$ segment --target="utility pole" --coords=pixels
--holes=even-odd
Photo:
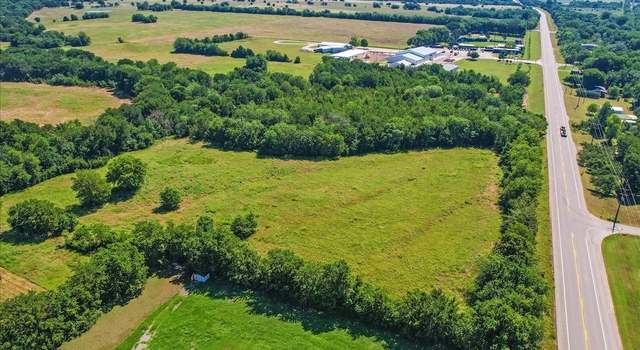
[[[615,229],[619,213],[621,205],[620,201],[618,201],[618,205],[614,219],[612,230],[612,233],[615,233]]]

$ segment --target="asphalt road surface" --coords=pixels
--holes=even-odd
[[[576,148],[569,131],[567,138],[561,137],[559,132],[560,126],[570,127],[563,99],[563,91],[558,74],[558,65],[555,60],[548,23],[545,15],[541,15],[540,26],[542,53],[541,64],[543,69],[546,115],[549,125],[547,137],[550,195],[550,205],[552,225],[557,341],[560,350],[621,350],[622,346],[617,325],[601,249],[602,239],[611,233],[612,223],[598,219],[592,215],[587,210],[576,158]],[[640,235],[640,228],[617,226],[615,231]]]

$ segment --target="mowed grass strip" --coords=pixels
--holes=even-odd
[[[541,58],[541,51],[540,32],[537,30],[529,30],[525,35],[523,42],[525,46],[524,55],[523,53],[523,58],[529,60],[537,60]]]
[[[417,347],[406,342],[391,334],[370,329],[356,322],[310,310],[301,310],[258,293],[239,289],[217,282],[208,282],[206,288],[197,290],[191,295],[174,297],[143,322],[116,350],[128,350],[143,342],[150,350],[201,349],[382,349],[417,349]],[[140,343],[141,337],[145,334],[150,335],[150,339]]]
[[[53,86],[41,84],[3,82],[0,85],[0,120],[8,121],[18,119],[39,124],[57,124],[76,119],[85,124],[92,121],[106,109],[116,107],[129,101],[115,97],[107,91],[102,89],[86,87],[73,87]]]
[[[640,349],[640,314],[637,310],[640,310],[640,237],[621,235],[614,235],[604,239],[602,247],[607,273],[609,285],[612,294],[616,315],[624,349]]]
[[[397,47],[405,47],[407,39],[414,35],[417,30],[430,27],[430,25],[322,18],[203,12],[171,11],[154,13],[158,18],[158,22],[153,24],[131,23],[131,14],[138,12],[127,3],[117,8],[108,9],[111,18],[103,19],[62,22],[62,17],[74,13],[80,16],[85,12],[66,8],[45,8],[32,14],[30,18],[39,17],[48,29],[62,31],[70,35],[84,30],[92,39],[91,45],[85,48],[103,58],[114,61],[124,58],[143,60],[156,59],[163,63],[172,61],[181,66],[201,69],[209,73],[221,73],[230,71],[234,68],[244,65],[245,60],[228,57],[212,57],[184,54],[172,54],[174,41],[178,37],[203,37],[241,31],[248,33],[253,38],[240,42],[225,43],[221,46],[230,52],[240,44],[262,54],[268,49],[280,51],[287,54],[292,60],[297,56],[301,57],[302,64],[268,62],[270,70],[308,76],[315,65],[321,61],[321,55],[301,51],[302,44],[298,46],[277,44],[273,41],[285,39],[307,42],[333,41],[348,42],[351,36],[366,37],[370,46]],[[118,37],[123,39],[125,43],[118,43]]]
[[[102,316],[98,320],[89,330],[78,337],[62,345],[58,350],[80,350],[84,349],[101,350],[111,350],[117,346],[158,309],[178,294],[183,292],[183,286],[173,277],[154,277],[149,278],[141,294],[123,306],[117,306]]]
[[[497,199],[499,171],[496,155],[487,150],[457,149],[346,157],[336,161],[312,161],[257,158],[254,153],[220,151],[182,140],[168,140],[145,150],[132,153],[149,165],[147,181],[137,194],[128,200],[108,204],[103,208],[81,217],[81,223],[100,222],[127,229],[135,222],[144,219],[193,223],[200,214],[211,214],[219,225],[227,223],[236,215],[249,210],[258,215],[259,230],[249,241],[261,254],[275,248],[288,248],[308,259],[328,261],[344,258],[358,275],[396,295],[400,295],[410,289],[438,287],[461,294],[476,277],[478,260],[487,255],[499,234],[500,216],[495,204]],[[21,192],[5,196],[5,210],[18,201],[30,198],[46,198],[63,207],[78,205],[71,187],[72,174],[49,180]],[[159,214],[153,211],[159,204],[159,194],[167,184],[176,187],[184,196],[181,208],[174,212]],[[17,252],[8,268],[27,252]]]

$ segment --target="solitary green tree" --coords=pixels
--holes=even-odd
[[[36,199],[30,199],[18,203],[11,207],[8,212],[8,221],[12,228],[24,239],[32,239],[42,237],[58,235],[65,230],[72,230],[77,223],[77,218],[71,214],[57,207],[51,201]]]
[[[125,155],[115,159],[108,165],[106,177],[108,182],[112,183],[117,189],[127,191],[134,191],[140,188],[144,182],[146,174],[146,166],[141,160],[129,155]]]
[[[257,228],[257,222],[255,216],[252,212],[247,213],[249,214],[243,216],[239,215],[233,221],[231,227],[232,232],[241,239],[245,239],[249,237],[255,233]]]
[[[95,171],[87,170],[81,170],[76,173],[76,176],[73,180],[72,188],[76,193],[76,197],[80,200],[82,207],[97,207],[101,206],[107,202],[109,198],[111,189],[109,185],[105,179],[97,174]]]
[[[181,195],[178,190],[172,187],[167,186],[160,194],[160,204],[161,209],[169,211],[175,210],[179,208],[181,200]]]

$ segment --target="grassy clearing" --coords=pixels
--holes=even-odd
[[[205,288],[195,291],[193,295],[175,297],[144,321],[116,350],[129,350],[137,343],[146,330],[150,329],[152,335],[147,344],[149,349],[338,349],[378,349],[399,348],[406,349],[417,348],[388,333],[372,330],[352,321],[309,310],[299,310],[258,293],[242,290],[217,282],[210,282]]]
[[[61,21],[62,17],[71,13],[82,14],[84,10],[79,11],[66,8],[46,8],[32,14],[30,18],[39,17],[48,29],[62,31],[69,34],[85,31],[93,41],[87,49],[108,60],[115,61],[122,58],[141,60],[156,59],[161,62],[173,61],[179,65],[201,69],[210,73],[222,73],[244,64],[244,60],[227,57],[211,57],[183,54],[172,54],[174,40],[178,37],[201,37],[240,31],[248,33],[252,38],[242,42],[232,42],[221,45],[224,49],[231,50],[241,44],[258,52],[262,52],[272,49],[284,52],[292,58],[299,55],[303,64],[269,62],[271,71],[285,72],[307,76],[321,59],[321,55],[300,51],[301,46],[275,44],[274,41],[284,39],[306,42],[331,41],[347,42],[351,36],[367,37],[371,46],[404,47],[408,38],[414,35],[417,30],[429,27],[428,25],[321,18],[304,18],[300,17],[225,13],[172,11],[153,13],[159,18],[156,24],[131,23],[131,15],[137,11],[128,4],[124,4],[119,8],[110,9],[111,18],[106,19],[66,22]],[[118,36],[124,39],[126,43],[117,43]]]
[[[490,75],[497,77],[501,82],[506,84],[508,78],[512,73],[516,71],[518,64],[512,63],[498,62],[497,60],[483,59],[473,60],[467,59],[459,61],[455,63],[463,69],[471,69],[483,74]]]
[[[523,41],[525,48],[523,58],[529,60],[537,60],[541,58],[541,49],[540,32],[536,30],[531,30],[527,32]]]
[[[36,291],[42,290],[42,288],[35,284],[30,281],[16,275],[0,267],[0,302],[31,290]]]
[[[131,301],[123,306],[117,306],[107,313],[100,317],[95,325],[88,331],[84,333],[79,337],[62,345],[59,350],[79,350],[83,349],[102,350],[109,350],[115,348],[125,339],[146,319],[160,307],[183,290],[182,285],[173,278],[168,278],[152,277],[147,282],[141,295]]]
[[[325,261],[343,258],[364,278],[396,295],[415,287],[427,289],[435,286],[461,294],[477,274],[476,262],[489,252],[499,232],[500,217],[496,206],[498,169],[496,156],[490,150],[458,149],[371,155],[345,158],[335,161],[305,161],[256,158],[255,153],[219,151],[181,140],[170,140],[132,154],[149,164],[148,181],[137,194],[128,200],[109,204],[98,211],[81,216],[81,222],[101,222],[120,227],[127,227],[141,219],[157,219],[163,221],[192,222],[201,214],[210,213],[218,223],[225,224],[242,211],[251,210],[259,215],[259,229],[249,241],[262,253],[274,248],[289,248],[306,258]],[[70,187],[73,175],[65,175],[44,182],[21,192],[5,196],[5,210],[18,201],[30,198],[47,198],[63,207],[78,204]],[[167,185],[173,185],[185,195],[180,210],[164,214],[154,213],[160,191]]]
[[[41,242],[26,243],[18,242],[13,238],[11,234],[5,232],[0,235],[0,266],[15,274],[23,277],[46,289],[51,289],[56,287],[63,283],[72,273],[71,268],[81,260],[81,257],[74,253],[63,248],[62,245],[64,243],[62,238],[51,239]],[[7,215],[3,213],[3,219]],[[6,227],[5,223],[2,227]]]
[[[485,59],[474,60],[465,59],[455,63],[463,69],[471,69],[484,74],[495,76],[503,83],[507,84],[508,77],[518,69],[519,63],[508,63]],[[523,69],[528,71],[530,76],[531,82],[527,90],[527,97],[526,104],[528,109],[535,113],[544,114],[544,91],[542,73],[542,67],[532,64],[521,64]]]
[[[71,120],[77,119],[84,123],[89,123],[107,108],[116,107],[127,101],[115,97],[105,90],[96,88],[51,86],[42,84],[2,82],[0,86],[0,120],[7,120],[19,119],[40,124],[56,124]]]
[[[637,312],[640,308],[640,237],[636,237],[621,235],[616,235],[605,238],[602,247],[607,272],[608,280],[612,295],[619,328],[624,349],[640,349],[640,313]]]
[[[594,99],[577,97],[574,89],[564,86],[564,100],[568,116],[572,125],[572,135],[579,151],[581,148],[581,144],[591,142],[591,136],[575,127],[587,119],[587,109],[590,104],[594,103],[601,107],[606,102],[610,103],[614,106],[622,107],[631,114],[631,105],[628,101],[620,100],[613,100],[605,98]],[[601,196],[592,183],[590,176],[584,168],[580,168],[581,175],[586,203],[590,212],[599,217],[606,220],[614,217],[617,207],[617,202],[615,198],[605,197]],[[633,225],[640,225],[640,221],[637,215],[637,208],[629,207],[622,207],[618,218],[621,223]],[[561,80],[565,77],[569,75],[571,69],[567,68],[559,71]]]

